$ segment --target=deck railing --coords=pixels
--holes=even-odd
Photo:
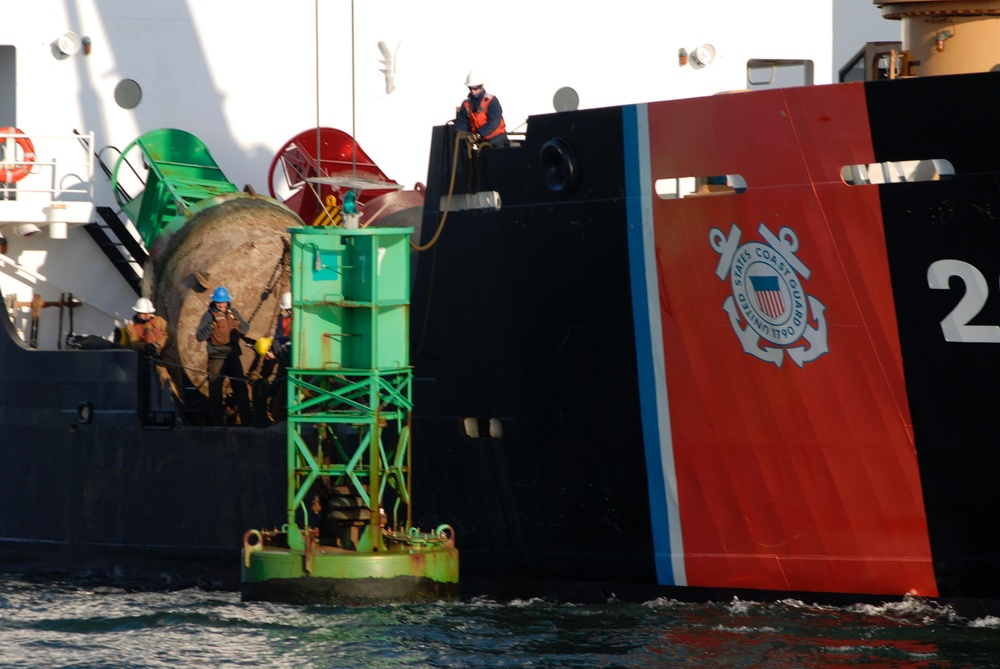
[[[5,132],[0,134],[0,224],[55,224],[63,231],[61,224],[92,222],[94,213],[94,156],[90,149],[94,141],[93,133],[62,135],[30,135]],[[52,236],[58,236],[57,228],[53,227]]]

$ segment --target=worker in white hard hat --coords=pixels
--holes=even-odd
[[[162,351],[167,341],[168,336],[166,320],[161,317],[155,315],[155,307],[148,298],[140,297],[132,308],[136,312],[133,318],[122,329],[126,345],[142,351],[151,356],[158,356]]]
[[[509,144],[501,105],[495,96],[485,92],[485,78],[479,71],[473,70],[467,74],[465,84],[468,89],[468,95],[458,109],[454,125],[458,131],[469,133],[474,141],[481,143],[485,142],[495,147],[501,147]]]
[[[282,297],[279,310],[279,316],[274,335],[272,351],[279,358],[286,352],[285,349],[290,345],[291,335],[292,311],[292,300],[290,292],[285,292]]]
[[[264,359],[261,374],[261,383],[255,385],[254,399],[259,423],[265,411],[269,419],[276,422],[284,419],[287,412],[287,371],[291,363],[292,300],[290,292],[284,292],[279,305],[279,314],[273,338],[268,338],[266,349],[257,351]],[[259,401],[260,396],[267,399],[263,405]],[[274,378],[270,379],[273,372]]]

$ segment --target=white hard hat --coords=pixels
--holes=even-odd
[[[468,73],[465,84],[467,87],[480,86],[485,87],[485,78],[482,73],[476,70],[473,70]]]
[[[282,296],[280,304],[280,308],[284,310],[291,310],[292,306],[292,298],[290,292],[285,292]]]
[[[132,309],[138,313],[149,314],[155,313],[155,309],[152,303],[148,298],[143,297],[138,299]]]

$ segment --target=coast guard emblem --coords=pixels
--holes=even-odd
[[[721,255],[715,273],[723,281],[729,280],[733,293],[724,301],[723,308],[729,315],[731,324],[746,353],[781,367],[785,354],[800,367],[828,352],[825,306],[813,296],[806,294],[803,282],[809,279],[811,271],[795,254],[798,250],[798,240],[792,228],[783,227],[776,236],[761,222],[757,232],[766,243],[752,241],[740,245],[741,231],[734,223],[727,237],[719,228],[713,228],[708,235],[713,249]]]

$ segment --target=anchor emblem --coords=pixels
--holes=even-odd
[[[741,230],[734,223],[727,237],[718,227],[709,232],[710,245],[720,256],[715,274],[723,281],[729,280],[733,292],[723,303],[723,309],[728,313],[731,325],[745,352],[761,360],[781,366],[786,354],[799,368],[828,352],[825,306],[818,300],[805,292],[804,282],[810,278],[811,271],[796,255],[799,245],[797,237],[790,227],[782,227],[776,236],[761,222],[757,232],[766,243],[753,241],[740,244]]]

